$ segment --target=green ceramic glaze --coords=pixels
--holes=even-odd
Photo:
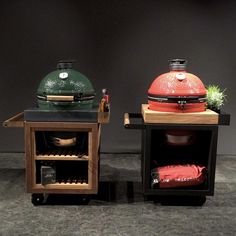
[[[88,109],[92,108],[93,103],[93,99],[95,92],[91,83],[88,78],[79,72],[73,69],[69,68],[70,69],[59,69],[48,74],[40,83],[37,91],[38,103],[39,108],[52,110],[53,109],[61,110],[61,109],[65,110],[84,109]],[[72,95],[76,97],[75,101],[71,102],[57,101],[47,101],[46,97],[47,95],[62,96],[70,96]]]

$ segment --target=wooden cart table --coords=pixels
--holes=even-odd
[[[2,124],[6,127],[19,127],[24,128],[25,138],[26,177],[26,182],[27,192],[32,193],[32,203],[39,206],[44,200],[45,194],[61,193],[64,194],[79,194],[84,195],[93,194],[97,194],[98,190],[99,172],[99,165],[101,125],[109,122],[109,113],[105,112],[101,113],[96,109],[92,111],[44,111],[36,109],[29,109],[7,120]],[[55,143],[61,135],[72,135],[75,142],[69,145],[59,145]]]

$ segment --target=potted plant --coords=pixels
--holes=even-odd
[[[220,113],[221,108],[226,100],[226,96],[225,91],[227,89],[222,90],[219,86],[215,85],[210,85],[206,87],[207,91],[207,108],[217,112]]]

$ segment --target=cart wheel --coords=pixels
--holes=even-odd
[[[200,196],[196,198],[194,202],[193,200],[193,205],[197,206],[201,206],[204,205],[205,201],[206,203],[206,196]]]
[[[32,204],[35,206],[41,205],[43,203],[44,199],[44,195],[42,194],[32,194],[31,199]]]
[[[82,205],[86,205],[90,202],[91,198],[90,196],[86,195],[85,196],[81,195],[80,197],[79,195],[79,203]]]

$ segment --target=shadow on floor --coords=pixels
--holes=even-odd
[[[91,202],[96,202],[97,205],[99,201],[102,205],[106,204],[119,203],[135,203],[139,202],[150,201],[156,204],[176,206],[200,206],[204,204],[206,200],[205,196],[191,196],[186,197],[180,196],[143,196],[141,189],[141,183],[139,182],[125,181],[127,182],[100,182],[98,194],[94,195],[68,194],[53,194],[45,195],[45,198],[42,203],[37,201],[36,198],[43,194],[32,194],[32,203],[35,205],[87,205]],[[123,194],[123,199],[118,196]]]
[[[139,201],[143,201],[143,197],[141,191],[141,183],[139,182],[125,181],[127,182],[120,182],[116,181],[118,182],[101,182],[99,183],[99,187],[98,194],[92,195],[70,194],[48,194],[45,199],[43,204],[46,205],[73,205],[88,204],[90,200],[95,201],[99,201],[109,203],[120,203],[124,202],[129,203],[133,203]],[[123,198],[120,198],[120,195],[123,195]]]

